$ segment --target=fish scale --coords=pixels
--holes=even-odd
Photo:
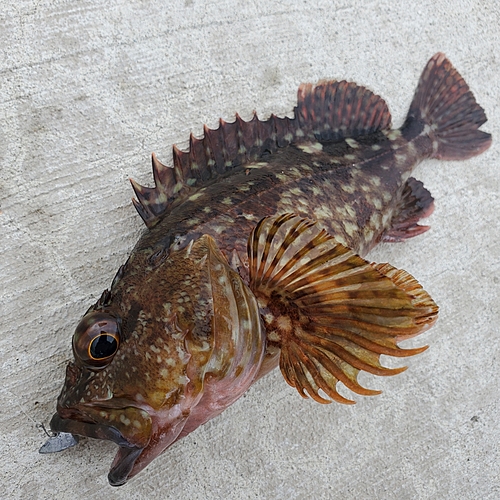
[[[177,441],[221,413],[259,379],[278,366],[285,380],[303,397],[322,403],[355,403],[337,391],[339,382],[356,395],[371,396],[381,392],[361,386],[357,378],[361,371],[382,376],[400,374],[406,367],[388,368],[381,364],[380,355],[403,357],[420,354],[427,346],[405,349],[397,343],[425,332],[437,319],[438,307],[413,276],[388,264],[371,263],[362,257],[380,241],[403,241],[429,229],[418,222],[432,212],[434,200],[422,183],[411,177],[412,170],[423,158],[466,159],[483,152],[491,143],[491,135],[478,129],[487,119],[463,79],[442,53],[430,59],[422,74],[405,123],[400,129],[390,129],[391,117],[385,101],[365,88],[349,82],[324,81],[300,86],[293,118],[253,119],[246,123],[237,115],[233,124],[221,120],[218,129],[204,128],[204,138],[190,137],[190,151],[173,150],[173,166],[165,166],[152,155],[154,187],[144,187],[132,181],[137,198],[133,203],[148,228],[101,298],[86,313],[73,333],[73,361],[67,366],[66,377],[50,427],[56,434],[39,451],[56,452],[77,444],[79,435],[114,441],[119,447],[107,478],[112,486],[121,486]]]

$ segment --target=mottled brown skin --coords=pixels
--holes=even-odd
[[[394,209],[397,205],[406,181],[415,165],[432,153],[432,143],[428,137],[419,137],[410,142],[397,130],[386,133],[378,133],[371,136],[333,143],[297,143],[253,164],[245,165],[240,172],[196,192],[194,201],[187,199],[185,203],[177,207],[141,238],[133,252],[155,252],[170,241],[165,235],[182,237],[189,233],[210,234],[224,253],[229,257],[235,248],[244,255],[249,232],[261,218],[279,213],[290,212],[317,220],[335,236],[337,240],[363,255],[379,241],[384,232],[390,228]]]
[[[120,486],[176,441],[233,404],[255,380],[279,364],[280,345],[288,358],[281,367],[287,381],[293,385],[289,352],[310,363],[296,347],[285,349],[282,342],[302,342],[311,335],[298,324],[317,321],[316,330],[326,334],[319,342],[337,348],[328,338],[331,328],[320,314],[317,318],[297,314],[296,336],[286,323],[292,318],[295,305],[282,298],[280,289],[255,297],[248,272],[247,241],[258,222],[265,217],[288,213],[315,220],[335,238],[334,242],[352,250],[350,259],[362,270],[369,265],[360,258],[384,237],[393,241],[410,237],[425,229],[415,223],[432,208],[432,197],[421,185],[408,177],[416,164],[427,157],[468,158],[487,149],[492,138],[477,129],[486,119],[465,83],[442,54],[435,55],[425,69],[405,125],[399,130],[389,130],[390,115],[383,101],[365,89],[345,82],[301,86],[295,119],[253,120],[246,125],[238,116],[234,124],[221,123],[219,130],[205,130],[205,140],[192,139],[190,154],[174,150],[174,170],[154,161],[155,188],[144,188],[133,183],[139,201],[134,204],[150,229],[143,234],[125,265],[119,271],[111,287],[81,321],[73,340],[75,363],[70,364],[51,429],[115,441],[120,447],[108,476],[111,484]],[[382,311],[374,323],[375,333],[355,342],[366,347],[366,357],[374,373],[389,374],[377,364],[381,352],[395,355],[399,329],[390,340],[377,340],[377,331],[387,333],[399,307],[408,311],[411,336],[435,321],[437,307],[411,276],[390,266],[369,268],[359,281],[366,300],[378,300],[370,285],[386,287],[388,296],[397,303],[394,310],[376,307]],[[344,360],[355,368],[347,380],[361,395],[375,392],[358,390],[356,370],[369,366],[346,350]],[[101,359],[92,359],[93,336],[103,336],[106,353]],[[304,374],[300,392],[316,390]],[[446,81],[450,74],[450,85],[440,87],[436,98],[434,80]],[[276,336],[267,344],[264,323]],[[359,305],[347,306],[348,311],[365,314]],[[358,300],[354,292],[345,294],[346,300]],[[115,334],[120,345],[110,352]],[[331,375],[330,390],[338,380]]]

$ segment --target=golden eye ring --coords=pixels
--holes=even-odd
[[[101,331],[99,335],[95,336],[88,346],[88,355],[89,359],[100,362],[106,360],[111,357],[115,354],[118,347],[119,342],[119,338],[117,335],[111,334]]]

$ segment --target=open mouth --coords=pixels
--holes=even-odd
[[[131,444],[122,434],[118,429],[109,425],[85,422],[71,419],[66,419],[62,418],[56,413],[51,420],[50,425],[51,430],[58,433],[60,432],[93,438],[109,440],[114,442],[120,447],[112,463],[108,478],[109,483],[113,486],[119,486],[124,484],[132,470],[136,460],[140,455],[144,448]]]

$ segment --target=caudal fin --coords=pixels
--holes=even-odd
[[[488,120],[481,106],[477,103],[467,84],[443,53],[437,53],[430,60],[426,66],[420,78],[418,86],[407,117],[407,124],[418,122],[423,123],[430,127],[429,134],[435,143],[433,157],[446,160],[457,160],[466,159],[479,154],[486,150],[491,144],[491,135],[477,129]]]

